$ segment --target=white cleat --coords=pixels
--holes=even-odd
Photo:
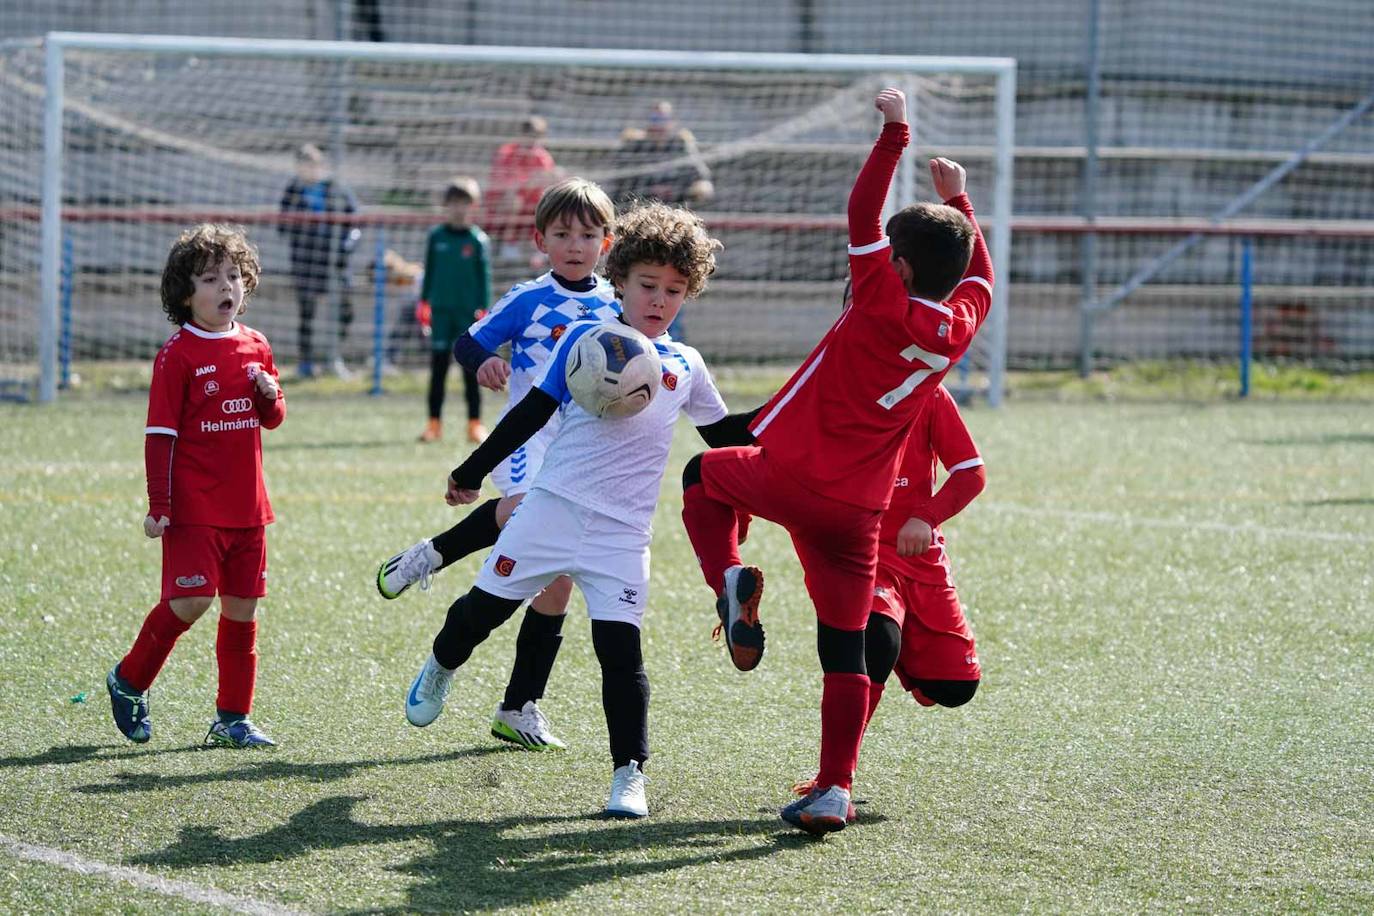
[[[552,734],[546,717],[534,701],[527,701],[520,710],[505,710],[498,706],[491,723],[491,732],[494,737],[510,742],[528,750],[541,751],[548,749],[563,749],[567,746],[563,741]]]
[[[389,559],[379,567],[377,575],[377,588],[381,596],[389,600],[396,598],[412,585],[418,582],[422,590],[428,590],[432,576],[442,566],[443,558],[434,548],[430,539],[424,539]]]
[[[625,818],[642,818],[648,815],[645,787],[648,780],[635,760],[614,771],[609,799],[604,810],[607,816]]]
[[[454,671],[440,666],[432,652],[412,684],[406,700],[406,718],[412,725],[423,727],[432,723],[442,711],[444,703],[449,692]]]

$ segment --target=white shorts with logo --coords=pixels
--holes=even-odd
[[[569,575],[584,595],[590,619],[630,623],[639,627],[647,604],[650,563],[650,533],[631,527],[612,517],[581,506],[545,490],[534,490],[524,498],[502,531],[475,582],[476,587],[503,598],[525,600],[532,598],[559,575]]]
[[[492,482],[504,497],[527,493],[542,464],[549,445],[557,434],[560,422],[559,416],[555,414],[546,425],[533,435],[495,468],[491,475]]]

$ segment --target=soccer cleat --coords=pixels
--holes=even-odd
[[[645,788],[648,778],[643,774],[638,762],[633,760],[627,764],[614,770],[610,794],[605,810],[605,814],[612,817],[631,818],[640,818],[648,816]]]
[[[795,783],[792,788],[793,794],[799,796],[806,796],[813,792],[816,788],[816,778]],[[857,815],[855,807],[851,798],[846,811],[845,818],[847,823],[853,823],[856,819]]]
[[[453,671],[441,667],[432,652],[412,684],[406,699],[406,718],[412,725],[423,727],[432,723],[442,711],[444,703],[451,687]]]
[[[758,567],[733,566],[725,571],[723,592],[717,600],[717,611],[721,621],[712,636],[723,633],[733,663],[738,670],[750,671],[759,665],[764,649],[765,637],[764,630],[758,618],[758,607],[763,591],[763,573]]]
[[[263,733],[256,725],[246,718],[240,719],[230,723],[225,723],[217,716],[211,723],[203,743],[207,745],[229,747],[239,749],[271,747],[277,743]]]
[[[780,813],[781,818],[788,823],[812,834],[819,835],[844,829],[849,821],[849,816],[852,806],[849,791],[838,786],[831,786],[825,789],[813,788],[805,797],[800,798],[783,808]]]
[[[425,428],[418,437],[418,441],[423,442],[434,442],[442,440],[442,421],[435,418],[431,418],[427,420]]]
[[[118,673],[119,668],[118,663],[107,675],[107,687],[111,700],[114,722],[121,733],[128,739],[136,743],[145,743],[150,740],[152,732],[147,691],[139,693],[122,680]]]
[[[389,600],[396,598],[412,585],[418,582],[422,590],[428,590],[433,574],[439,570],[443,562],[442,557],[433,547],[430,539],[424,539],[384,562],[378,569],[376,584],[380,595]]]
[[[469,419],[467,427],[467,438],[470,443],[479,444],[483,443],[488,436],[488,431],[480,419]]]
[[[534,701],[527,701],[520,710],[506,710],[498,706],[491,723],[491,734],[495,737],[533,751],[542,751],[546,749],[565,749],[565,743],[551,733],[547,719]]]

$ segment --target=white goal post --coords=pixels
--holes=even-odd
[[[611,182],[631,173],[613,161],[623,126],[642,118],[645,99],[674,97],[681,124],[694,130],[700,162],[717,173],[714,198],[693,204],[727,245],[711,287],[689,313],[689,339],[712,361],[799,360],[832,321],[843,283],[844,199],[880,123],[868,100],[884,82],[903,86],[908,93],[913,139],[888,203],[903,204],[931,194],[923,158],[945,154],[964,162],[998,276],[991,315],[960,375],[951,371],[950,382],[1001,403],[1006,349],[1016,65],[1011,58],[715,53],[400,44],[54,32],[46,36],[43,52],[41,188],[37,297],[37,400],[55,400],[72,339],[97,348],[97,332],[81,329],[116,300],[142,338],[166,336],[150,280],[176,231],[209,217],[247,224],[263,252],[265,281],[248,316],[289,360],[295,325],[293,295],[279,277],[287,275],[275,206],[301,138],[315,137],[361,200],[362,257],[354,256],[361,326],[371,325],[372,281],[377,280],[377,330],[346,340],[350,357],[382,357],[382,327],[398,307],[370,258],[390,246],[422,260],[424,228],[442,219],[431,202],[438,180],[461,171],[484,177],[510,114],[540,115],[549,122],[548,145],[568,172]],[[497,271],[497,292],[531,272],[523,261]],[[120,352],[132,359],[147,349],[141,340]],[[24,359],[0,351],[0,362],[13,366]]]

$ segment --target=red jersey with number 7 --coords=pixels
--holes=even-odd
[[[850,265],[854,300],[789,380],[762,409],[750,428],[760,445],[809,489],[865,509],[886,508],[910,426],[950,368],[965,354],[991,306],[993,267],[967,195],[961,194],[945,202],[975,222],[975,245],[966,274],[946,301],[936,302],[910,296],[890,260],[890,241],[882,235],[881,212],[891,178],[909,137],[905,123],[888,123],[854,185],[849,201]]]

